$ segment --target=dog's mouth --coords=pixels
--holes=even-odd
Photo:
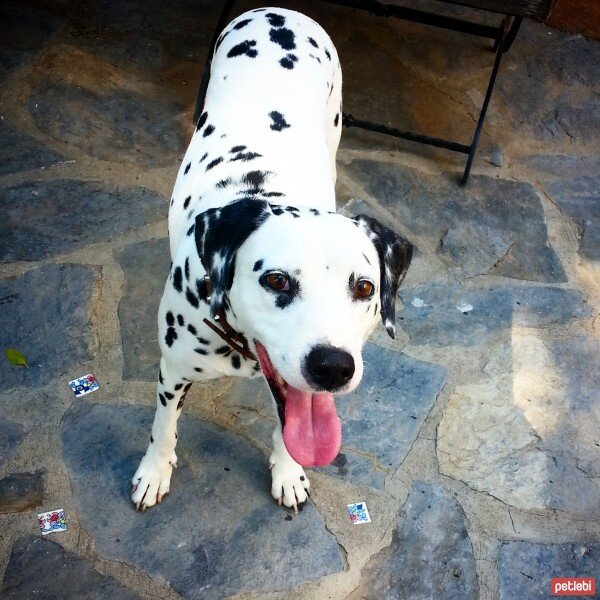
[[[261,343],[255,340],[255,344],[260,365],[276,402],[283,430],[283,439],[287,450],[294,460],[304,467],[325,466],[332,462],[339,452],[341,441],[341,424],[335,408],[333,394],[326,392],[306,392],[295,388],[287,383],[275,369],[265,348]]]

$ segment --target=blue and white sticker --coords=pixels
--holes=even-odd
[[[79,378],[68,382],[76,397],[83,396],[92,392],[99,389],[99,385],[96,379],[91,373],[87,375]]]
[[[351,520],[354,524],[369,523],[371,521],[367,506],[365,502],[358,502],[358,503],[347,504],[348,513]]]

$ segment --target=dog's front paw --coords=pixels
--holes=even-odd
[[[298,506],[302,505],[307,499],[309,495],[310,482],[306,476],[303,468],[290,457],[280,452],[275,451],[271,454],[270,461],[270,466],[272,478],[272,486],[271,491],[272,495],[279,505],[284,505],[298,512]]]
[[[151,507],[161,502],[164,496],[169,492],[172,470],[177,467],[177,458],[174,451],[170,458],[160,457],[155,453],[148,450],[141,462],[135,474],[132,479],[132,500],[137,510],[143,511],[147,508]]]

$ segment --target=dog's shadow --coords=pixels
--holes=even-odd
[[[153,410],[134,406],[93,405],[82,401],[66,414],[62,424],[63,448],[81,525],[94,540],[96,549],[109,558],[129,563],[155,576],[162,576],[178,592],[187,597],[218,598],[247,591],[275,591],[342,570],[343,563],[336,540],[327,532],[322,518],[311,502],[298,517],[276,506],[268,491],[270,483],[266,457],[241,437],[208,423],[185,415],[180,419],[178,452],[179,468],[173,472],[170,494],[158,505],[142,513],[135,512],[129,493],[129,482],[145,450],[153,416]]]

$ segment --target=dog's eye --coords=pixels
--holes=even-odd
[[[353,291],[354,298],[359,299],[368,299],[373,295],[374,291],[374,284],[370,281],[366,279],[359,279],[356,284]]]
[[[289,280],[287,276],[280,272],[273,272],[269,273],[265,279],[266,284],[272,289],[276,291],[285,291],[289,290]]]

